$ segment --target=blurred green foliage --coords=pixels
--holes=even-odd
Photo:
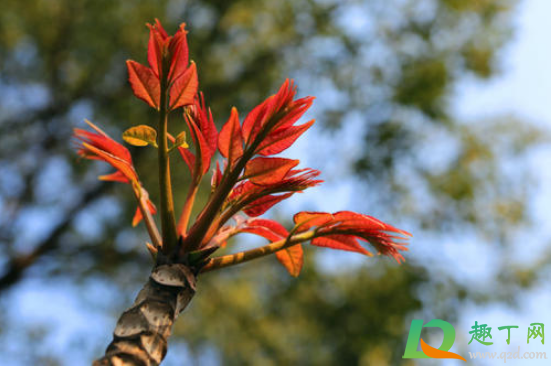
[[[143,279],[149,265],[142,232],[128,228],[135,205],[125,186],[97,183],[96,176],[105,166],[78,163],[69,140],[73,129],[86,117],[116,135],[130,126],[154,121],[154,113],[133,97],[126,80],[125,59],[146,60],[147,23],[159,17],[170,31],[183,21],[188,23],[191,56],[198,65],[200,83],[218,125],[227,119],[232,104],[245,113],[275,90],[287,76],[299,80],[299,93],[319,96],[313,112],[329,136],[354,120],[360,120],[362,143],[357,155],[345,159],[368,191],[358,193],[370,213],[399,218],[434,233],[476,230],[506,245],[515,227],[526,224],[529,174],[510,173],[509,164],[545,138],[541,131],[510,118],[466,124],[455,120],[449,110],[457,83],[465,77],[489,78],[496,73],[496,53],[510,36],[514,0],[298,1],[208,1],[3,0],[0,15],[0,216],[0,289],[16,288],[26,276],[77,280],[85,294],[93,278],[121,288],[123,295],[105,309],[117,314]],[[265,262],[206,276],[198,297],[176,329],[198,357],[212,346],[222,364],[317,364],[399,364],[408,322],[414,311],[421,311],[420,286],[430,280],[423,267],[371,264],[352,272],[325,272],[312,260],[297,281]],[[141,178],[155,200],[157,194],[154,156],[133,148]],[[183,169],[173,169],[177,202],[185,195],[187,176],[180,161],[173,163]],[[478,299],[460,286],[444,286],[446,297]],[[105,336],[86,340],[92,346],[102,348],[111,330],[105,329]],[[182,128],[181,118],[176,115],[170,125],[175,130]],[[323,153],[338,161],[340,152],[329,149]],[[60,355],[47,355],[48,364],[55,364]]]

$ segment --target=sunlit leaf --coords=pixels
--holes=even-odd
[[[174,35],[170,41],[169,47],[169,51],[172,56],[170,69],[169,74],[169,80],[176,80],[184,74],[188,68],[189,58],[189,52],[187,42],[187,32],[185,29],[185,23],[182,23],[179,27],[178,31]]]
[[[134,92],[134,94],[155,109],[159,109],[160,91],[160,83],[158,78],[151,69],[131,60],[127,60],[127,64],[129,76],[129,81]]]
[[[248,162],[245,168],[245,178],[249,179],[253,183],[261,185],[270,184],[283,180],[291,169],[298,165],[300,161],[291,159],[281,158],[271,158],[259,157]]]
[[[292,192],[280,195],[268,195],[260,198],[247,205],[243,210],[246,214],[252,217],[260,216],[276,204],[289,197],[294,193]]]
[[[210,162],[212,157],[210,148],[205,139],[202,132],[193,119],[188,116],[187,115],[185,119],[190,129],[195,143],[196,149],[196,155],[199,155],[200,159],[200,166],[198,174],[202,175],[206,173],[210,166]],[[197,156],[195,156],[196,160]]]
[[[315,121],[312,120],[302,125],[289,127],[280,130],[276,130],[264,139],[257,150],[258,154],[266,156],[280,153],[288,148],[307,130],[312,126]]]
[[[196,98],[194,104],[189,107],[190,114],[193,116],[210,150],[210,155],[213,156],[216,154],[218,143],[218,132],[214,123],[212,115],[210,108],[207,108],[204,99],[202,91],[199,95],[199,98]]]
[[[241,127],[239,121],[237,108],[233,107],[229,118],[222,128],[218,137],[218,147],[221,154],[228,159],[228,166],[232,167],[236,160],[240,158],[243,154],[243,141]]]
[[[301,244],[296,244],[298,245],[291,246],[275,253],[278,260],[287,270],[292,277],[298,277],[302,268],[304,260],[303,255],[303,249]]]
[[[193,104],[198,90],[198,83],[197,72],[195,63],[192,62],[189,68],[179,77],[174,82],[170,90],[170,109],[172,110],[184,106]]]
[[[162,26],[159,20],[155,18],[155,24],[147,24],[150,30],[150,34],[149,39],[147,56],[148,54],[148,62],[154,74],[159,78],[160,73],[161,75],[160,65],[162,65],[162,49],[168,37],[168,35]]]
[[[351,251],[360,253],[368,256],[372,256],[372,254],[362,247],[353,236],[347,235],[339,235],[330,235],[316,238],[311,241],[311,244],[317,246],[347,251]]]
[[[175,140],[174,143],[174,147],[178,147],[187,148],[190,146],[187,144],[186,137],[186,133],[184,130],[177,135]]]
[[[245,226],[240,230],[243,232],[252,233],[263,237],[267,239],[271,242],[274,242],[286,238],[289,234],[285,227],[276,221],[267,219],[251,219],[247,220]]]
[[[124,132],[122,136],[125,141],[129,144],[135,146],[144,146],[151,145],[155,147],[158,147],[156,142],[157,138],[157,133],[155,129],[149,126],[145,125],[139,125],[128,129]]]
[[[283,225],[273,220],[263,219],[251,219],[246,222],[246,226],[241,231],[255,234],[263,237],[267,239],[271,242],[275,242],[287,238],[289,234]],[[303,263],[303,252],[301,244],[298,244],[293,246],[283,249],[275,253],[278,260],[287,270],[292,276],[297,277],[301,270]]]
[[[294,215],[293,219],[298,232],[306,231],[313,227],[323,225],[330,222],[334,220],[333,216],[329,213],[321,212],[310,212],[304,211],[298,213]]]

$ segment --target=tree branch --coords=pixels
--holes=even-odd
[[[30,253],[11,259],[7,265],[7,269],[0,278],[0,292],[7,290],[19,280],[21,279],[27,269],[31,266],[44,254],[56,249],[58,245],[60,236],[69,228],[77,214],[90,203],[100,197],[106,190],[108,185],[102,182],[91,188],[82,195],[82,199],[67,212],[64,219],[51,231],[50,235],[33,249]]]
[[[168,339],[171,334],[173,325],[179,314],[189,303],[195,294],[196,276],[190,268],[182,264],[173,263],[160,265],[153,269],[148,281],[139,293],[133,305],[120,316],[114,331],[113,340],[106,349],[105,356],[94,362],[92,366],[115,366],[119,365],[134,366],[158,366],[166,355],[168,346]]]

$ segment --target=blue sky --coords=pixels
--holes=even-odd
[[[489,81],[479,81],[472,79],[467,79],[457,87],[454,109],[459,119],[472,122],[486,118],[510,115],[546,128],[551,128],[551,73],[548,68],[551,63],[551,47],[549,47],[551,0],[528,0],[521,3],[518,7],[514,17],[516,31],[512,41],[502,51],[500,57],[501,74]],[[549,284],[542,283],[533,290],[524,294],[518,294],[521,299],[521,306],[515,310],[502,305],[493,305],[486,307],[473,306],[464,310],[460,323],[455,326],[457,335],[455,348],[468,357],[467,351],[495,352],[514,351],[520,346],[522,351],[545,351],[551,360],[551,347],[542,345],[526,344],[527,326],[533,322],[543,322],[551,328],[551,317],[547,310],[551,300]],[[518,242],[520,254],[534,259],[534,253],[541,253],[541,248],[548,246],[551,233],[547,212],[551,204],[551,185],[544,182],[551,182],[550,169],[546,169],[551,155],[551,149],[545,148],[537,152],[530,161],[539,183],[536,201],[533,206],[536,228]],[[470,338],[468,333],[475,320],[494,326],[493,334],[496,339],[495,344],[490,347],[466,345]],[[520,325],[518,331],[510,346],[506,345],[496,327],[511,324]],[[507,360],[507,365],[548,365],[550,361],[522,360]],[[491,253],[477,252],[477,263],[468,263],[468,266],[491,264]],[[472,362],[477,365],[495,365],[505,361],[493,360]],[[459,361],[448,361],[445,365],[455,365]],[[459,247],[451,250],[460,256]]]

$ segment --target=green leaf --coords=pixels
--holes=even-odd
[[[177,135],[174,145],[177,147],[179,147],[188,148],[189,146],[186,141],[186,133],[184,130]]]
[[[189,148],[189,146],[187,142],[186,141],[186,133],[187,132],[183,131],[179,133],[174,140],[173,144],[174,145],[170,147],[169,152],[180,147],[185,148]]]
[[[122,136],[125,141],[129,144],[135,146],[144,146],[151,145],[155,147],[158,147],[156,140],[157,136],[156,130],[149,126],[145,125],[141,125],[132,127],[125,131]]]

